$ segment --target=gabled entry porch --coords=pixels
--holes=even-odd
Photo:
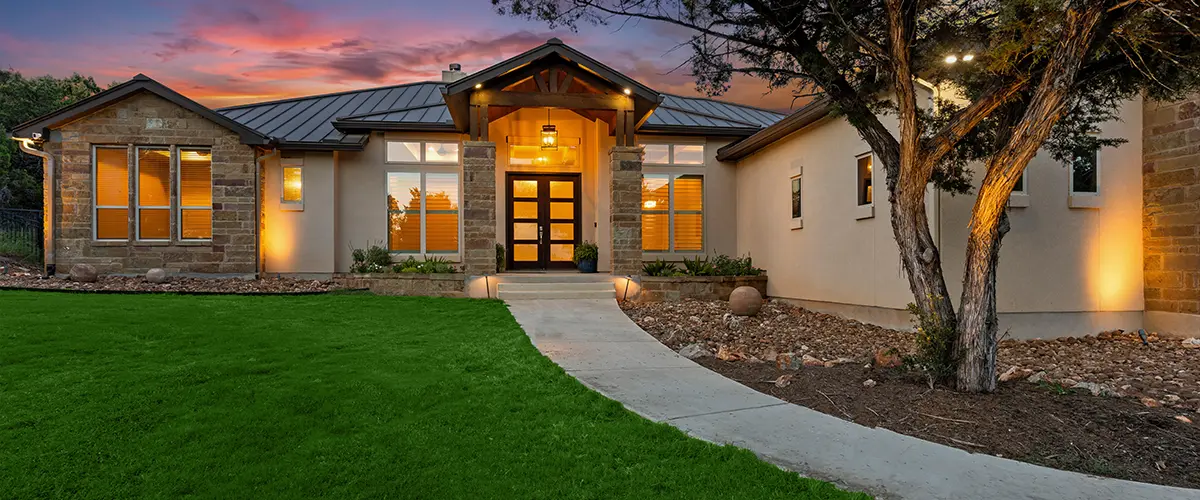
[[[509,269],[572,269],[571,257],[577,244],[591,240],[600,247],[599,271],[621,276],[637,274],[641,267],[641,181],[642,149],[636,146],[634,131],[660,102],[657,93],[552,39],[545,45],[446,86],[444,98],[456,127],[468,135],[462,154],[463,269],[467,274],[477,276],[495,273],[495,244],[503,245]]]

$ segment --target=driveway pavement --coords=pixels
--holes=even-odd
[[[699,439],[750,449],[765,460],[808,477],[830,481],[848,490],[865,491],[881,499],[1039,499],[1088,500],[1107,499],[1200,500],[1200,490],[1174,488],[1084,475],[981,454],[975,454],[882,429],[865,427],[762,394],[710,371],[671,351],[637,326],[619,308],[614,299],[597,300],[529,300],[509,302],[509,309],[539,350],[583,383],[648,419],[668,423]]]

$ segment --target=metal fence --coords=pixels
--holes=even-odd
[[[12,209],[0,208],[0,257],[5,257],[33,265],[40,264],[43,248],[43,222],[42,211],[38,210]]]

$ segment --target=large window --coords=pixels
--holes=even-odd
[[[136,218],[137,240],[170,240],[171,199],[170,170],[171,157],[169,148],[137,148],[137,160],[136,164],[137,178],[137,211]]]
[[[387,177],[388,226],[388,246],[390,251],[401,253],[457,253],[459,249],[459,177],[457,173],[444,172],[388,172]]]
[[[95,147],[94,152],[93,188],[94,192],[93,235],[96,240],[128,240],[129,204],[129,186],[128,149],[124,147]]]
[[[179,194],[179,238],[185,240],[206,240],[212,238],[212,155],[209,149],[181,149],[178,156]]]
[[[643,250],[649,252],[703,252],[703,174],[664,174],[648,173],[643,176],[642,191],[642,234]]]

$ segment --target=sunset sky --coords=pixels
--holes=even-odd
[[[689,56],[689,47],[675,47],[689,36],[681,28],[647,21],[583,27],[576,33],[497,14],[488,0],[451,0],[403,1],[363,0],[338,2],[309,0],[153,0],[105,1],[60,0],[51,2],[24,2],[18,19],[9,19],[0,30],[0,67],[10,67],[28,76],[81,74],[93,76],[103,86],[141,72],[210,107],[418,81],[440,79],[440,70],[457,61],[468,74],[534,47],[553,36],[660,92],[699,96],[686,69],[671,71]],[[792,103],[787,91],[768,93],[763,81],[739,78],[722,99],[786,111]]]

